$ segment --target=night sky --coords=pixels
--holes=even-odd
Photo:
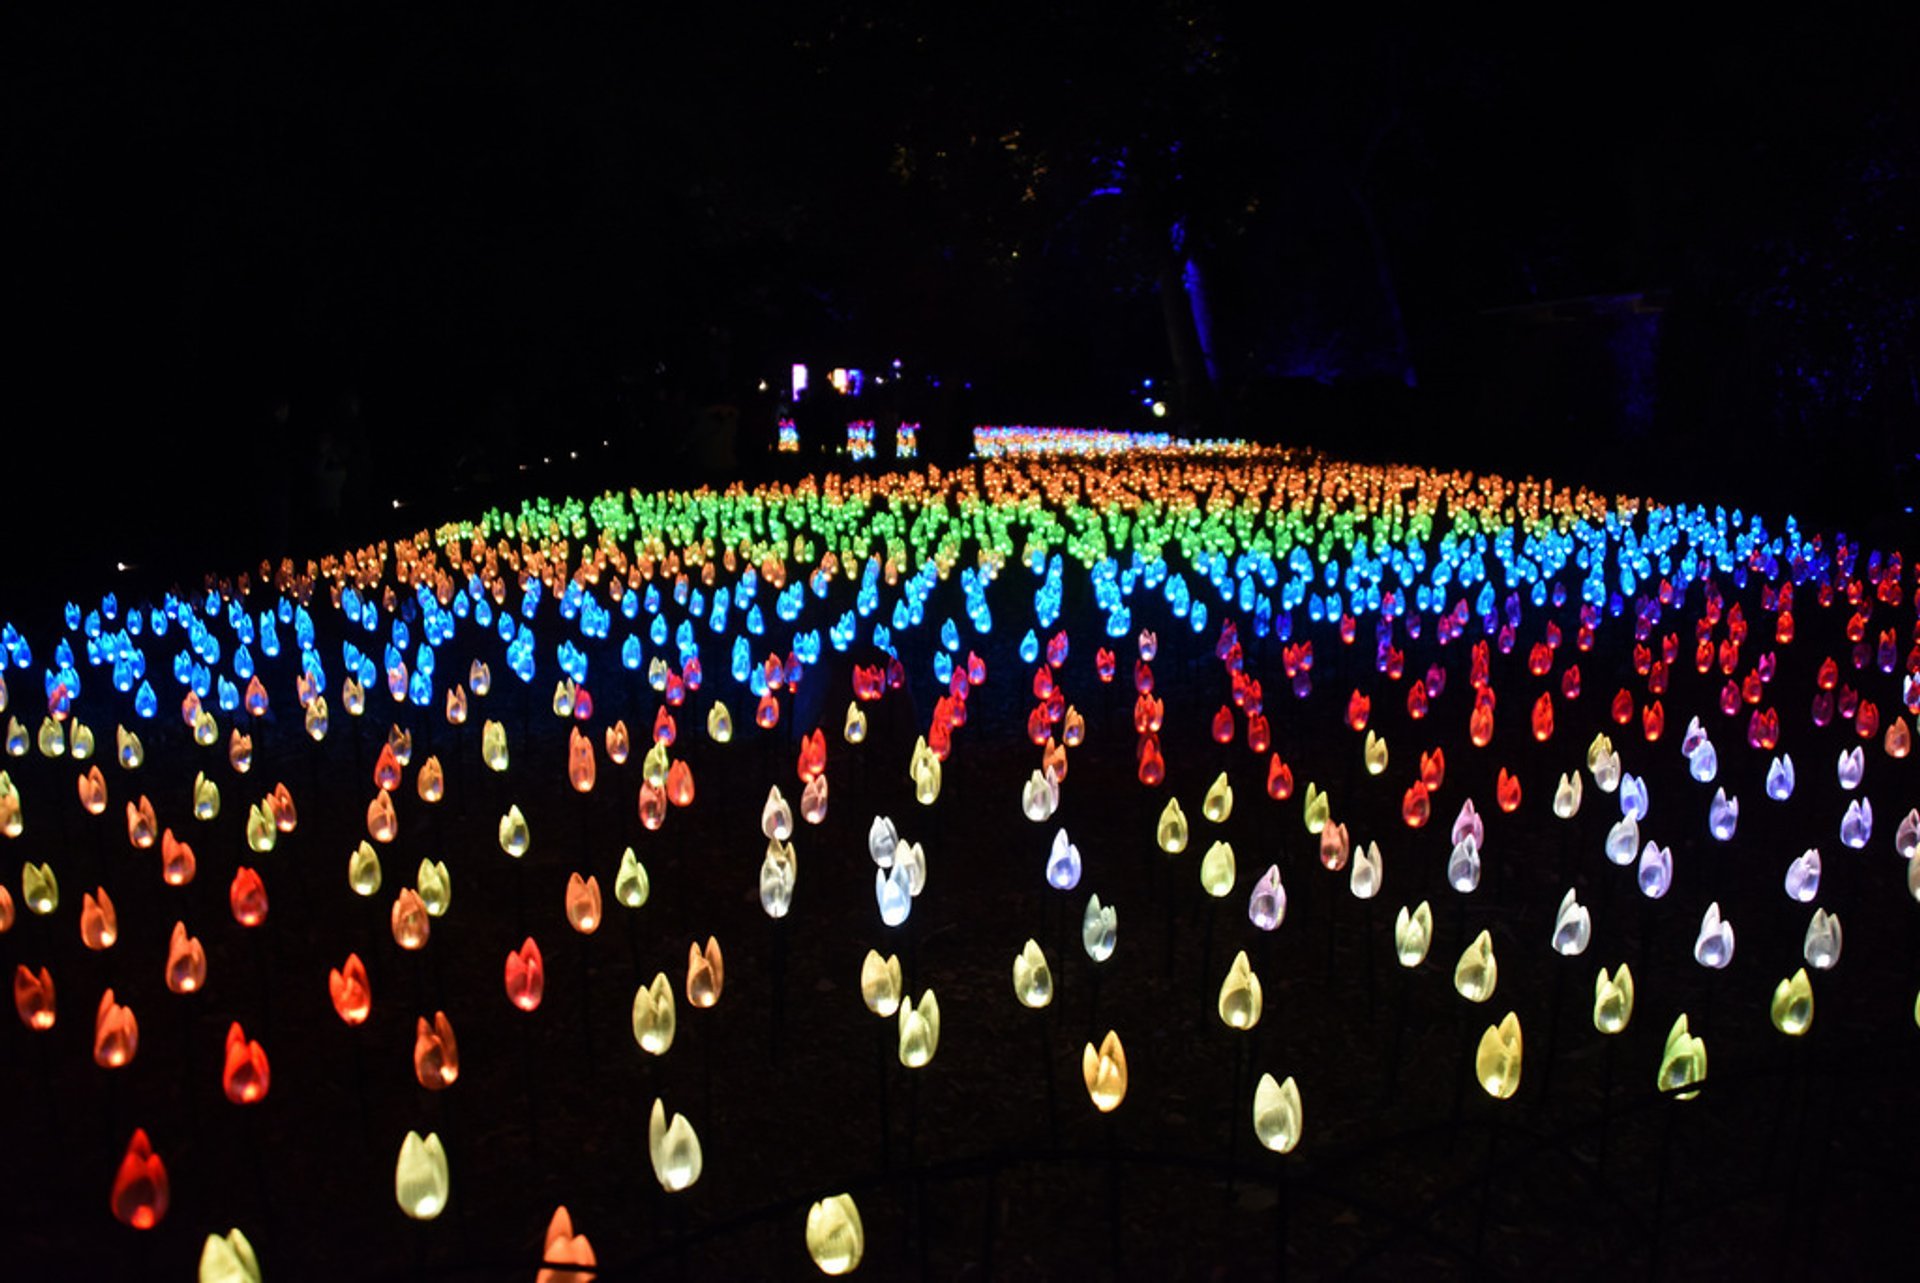
[[[975,384],[974,418],[1120,423],[1146,376],[1173,388],[1179,425],[1470,466],[1530,469],[1814,511],[1854,504],[1861,485],[1891,514],[1920,445],[1920,257],[1912,253],[1920,122],[1898,32],[1797,19],[1695,33],[1625,23],[1476,30],[1442,21],[1253,21],[1222,7],[1168,2],[1121,23],[1089,6],[970,6],[932,17],[862,4],[786,10],[777,20],[639,9],[563,22],[483,5],[444,28],[375,8],[211,18],[147,13],[115,26],[62,13],[16,40],[6,159],[15,236],[7,298],[16,335],[6,483],[24,519],[53,524],[98,566],[132,539],[222,561],[301,545],[300,473],[324,431],[358,440],[348,533],[365,532],[395,497],[466,510],[473,487],[543,453],[613,439],[630,478],[702,404],[740,401],[789,360],[890,361]],[[1670,485],[1621,461],[1663,456]]]

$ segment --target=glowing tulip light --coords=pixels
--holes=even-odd
[[[806,1220],[805,1240],[810,1257],[821,1271],[831,1277],[846,1274],[857,1268],[864,1255],[864,1230],[857,1207],[849,1194],[842,1193],[811,1204]]]
[[[1116,1032],[1109,1030],[1097,1049],[1090,1041],[1083,1047],[1082,1070],[1085,1087],[1096,1109],[1103,1113],[1110,1113],[1120,1105],[1125,1097],[1128,1084],[1128,1068],[1123,1046]]]
[[[395,1171],[395,1198],[403,1213],[414,1220],[432,1220],[444,1211],[450,1196],[450,1174],[446,1152],[436,1132],[423,1137],[410,1130],[402,1143]]]
[[[1263,1073],[1255,1090],[1253,1106],[1254,1133],[1264,1147],[1274,1152],[1283,1154],[1291,1152],[1299,1142],[1303,1123],[1303,1113],[1300,1095],[1295,1079],[1291,1076],[1277,1083],[1270,1073]]]

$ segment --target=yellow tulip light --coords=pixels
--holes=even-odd
[[[630,845],[624,850],[614,883],[614,893],[616,900],[629,909],[638,909],[645,904],[650,893],[650,882],[646,871]]]
[[[306,706],[304,717],[305,729],[310,738],[316,742],[323,741],[328,731],[330,723],[328,703],[323,695],[316,695]]]
[[[849,701],[843,727],[843,739],[849,744],[859,744],[865,741],[868,731],[867,716],[855,701]]]
[[[261,1268],[253,1248],[241,1230],[234,1228],[225,1237],[210,1233],[205,1241],[198,1266],[197,1283],[262,1283]]]
[[[669,1121],[663,1100],[655,1098],[649,1122],[649,1151],[656,1177],[663,1188],[670,1193],[685,1190],[699,1179],[704,1165],[699,1139],[691,1125],[682,1114],[674,1113]]]
[[[656,789],[664,788],[671,763],[667,745],[663,740],[656,740],[643,757],[642,766],[642,776],[644,783]]]
[[[1616,1034],[1624,1030],[1630,1021],[1634,1002],[1634,986],[1630,967],[1623,963],[1612,977],[1603,966],[1596,975],[1593,1020],[1596,1030],[1604,1034]]]
[[[1303,815],[1307,833],[1318,837],[1330,819],[1330,802],[1326,794],[1320,792],[1316,784],[1308,782],[1304,796]]]
[[[1263,1009],[1262,989],[1258,976],[1253,971],[1246,953],[1243,949],[1235,957],[1219,991],[1218,1010],[1221,1020],[1230,1028],[1242,1031],[1252,1029],[1259,1022]]]
[[[1186,849],[1189,838],[1189,828],[1187,820],[1177,798],[1170,797],[1162,811],[1156,826],[1156,840],[1161,850],[1170,855],[1180,854]]]
[[[920,804],[929,806],[938,800],[942,782],[942,767],[940,759],[928,745],[925,736],[917,738],[909,766],[909,775],[915,787],[915,797]]]
[[[778,786],[771,786],[763,808],[761,818],[761,831],[770,842],[783,842],[792,836],[794,823],[792,810]]]
[[[1199,871],[1202,887],[1210,896],[1221,898],[1231,893],[1237,876],[1237,868],[1234,854],[1231,844],[1225,841],[1215,841],[1209,848],[1201,862]]]
[[[1270,1073],[1263,1073],[1255,1091],[1253,1107],[1253,1117],[1255,1133],[1262,1145],[1271,1151],[1284,1154],[1292,1151],[1299,1141],[1303,1123],[1302,1105],[1295,1079],[1291,1076],[1277,1084]]]
[[[415,889],[430,915],[434,917],[444,916],[450,906],[451,896],[451,881],[450,874],[444,861],[437,862],[422,858],[416,873]]]
[[[481,742],[482,758],[486,765],[495,772],[503,772],[508,769],[510,758],[504,725],[499,722],[490,719],[483,722]]]
[[[1016,996],[1023,1006],[1033,1009],[1043,1008],[1049,1005],[1053,996],[1053,982],[1049,965],[1043,950],[1034,939],[1029,938],[1013,961],[1013,982]]]
[[[1520,1023],[1516,1013],[1510,1011],[1497,1026],[1489,1026],[1481,1038],[1475,1058],[1475,1072],[1481,1087],[1495,1099],[1509,1099],[1514,1095],[1519,1084],[1522,1064],[1522,1036]]]
[[[1234,792],[1224,770],[1216,778],[1203,797],[1202,812],[1208,821],[1215,824],[1225,823],[1232,813],[1234,801]]]
[[[1370,728],[1366,733],[1363,754],[1365,769],[1369,775],[1377,776],[1384,773],[1388,765],[1388,746],[1385,740],[1377,736]]]
[[[861,994],[867,1008],[874,1014],[883,1018],[891,1018],[899,1009],[904,989],[901,965],[897,955],[884,958],[875,950],[869,949],[861,967],[860,986]]]
[[[903,997],[898,1012],[899,1028],[898,1053],[901,1064],[909,1068],[920,1068],[929,1063],[937,1050],[940,1031],[940,1011],[933,989],[926,989],[917,1008],[911,999]]]
[[[497,835],[499,847],[510,857],[517,858],[524,856],[530,847],[530,830],[526,819],[517,804],[512,804],[499,821]]]
[[[59,901],[59,891],[58,882],[50,863],[44,862],[37,865],[30,861],[23,864],[22,877],[22,897],[29,910],[39,916],[49,915],[56,909]]]
[[[348,884],[356,894],[365,897],[373,896],[379,889],[382,879],[381,863],[373,846],[363,839],[349,857]]]
[[[38,747],[42,755],[51,758],[64,755],[67,748],[65,730],[61,723],[49,716],[43,720],[37,736]]]
[[[1097,1051],[1091,1042],[1084,1044],[1082,1060],[1083,1081],[1096,1108],[1103,1113],[1110,1113],[1123,1102],[1127,1089],[1128,1073],[1124,1050],[1116,1031],[1108,1030]]]
[[[1704,1040],[1690,1034],[1687,1015],[1681,1012],[1667,1036],[1657,1077],[1657,1087],[1663,1093],[1671,1093],[1676,1100],[1688,1100],[1698,1095],[1698,1084],[1704,1081],[1707,1071],[1707,1052]]]
[[[656,1056],[664,1055],[671,1047],[677,1027],[677,1014],[674,994],[666,973],[658,972],[650,985],[642,986],[636,990],[632,1010],[632,1029],[635,1040],[643,1051]]]
[[[1597,786],[1602,792],[1612,794],[1619,786],[1622,768],[1620,756],[1614,750],[1609,737],[1603,733],[1596,735],[1589,748],[1587,758],[1587,767]]]
[[[116,726],[116,757],[123,769],[131,770],[138,769],[144,761],[144,749],[141,741],[137,734],[128,730],[123,726]]]
[[[70,754],[77,761],[84,761],[92,757],[95,750],[95,739],[91,728],[81,721],[74,719],[69,734]],[[1904,734],[1904,722],[1897,723]]]
[[[264,804],[257,804],[249,809],[245,831],[249,849],[260,854],[271,852],[277,843],[278,829],[271,814]],[[377,797],[377,801],[385,802],[388,796],[381,792]],[[374,821],[370,810],[369,824],[371,829]],[[385,809],[391,813],[390,801]]]
[[[1488,1000],[1494,992],[1497,982],[1497,964],[1493,951],[1490,931],[1482,930],[1463,952],[1458,962],[1454,975],[1454,987],[1461,996],[1471,1002],[1478,1003]]]
[[[1400,965],[1406,968],[1418,968],[1426,958],[1432,939],[1432,914],[1429,902],[1424,900],[1411,912],[1404,906],[1397,912],[1394,930],[1395,952]]]
[[[722,992],[724,979],[723,955],[716,939],[709,935],[704,951],[697,942],[690,943],[685,989],[689,1005],[698,1008],[710,1008],[716,1004]]]
[[[1809,1028],[1814,1014],[1813,992],[1807,971],[1803,966],[1791,978],[1780,981],[1774,991],[1770,1007],[1770,1017],[1776,1029],[1790,1036],[1800,1036]]]
[[[205,822],[215,819],[219,815],[221,797],[217,784],[202,773],[196,773],[192,794],[192,808],[195,819]]]
[[[395,1187],[396,1199],[403,1213],[415,1220],[432,1220],[445,1209],[450,1195],[450,1175],[445,1151],[437,1133],[430,1133],[423,1139],[417,1132],[409,1131],[402,1145],[396,1166]]]
[[[709,737],[714,743],[721,744],[729,743],[733,734],[733,726],[731,716],[725,704],[716,700],[709,711],[706,724]]]
[[[843,1193],[812,1203],[806,1220],[805,1239],[809,1254],[820,1270],[831,1277],[846,1274],[857,1268],[864,1254],[864,1231],[858,1210],[851,1195]]]

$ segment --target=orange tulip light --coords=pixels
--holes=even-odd
[[[111,1208],[116,1219],[135,1229],[152,1229],[166,1214],[170,1200],[170,1183],[164,1163],[154,1151],[144,1129],[135,1129],[117,1173],[111,1192]]]
[[[413,888],[403,888],[398,894],[391,911],[391,930],[396,943],[403,949],[416,950],[426,946],[430,932],[430,915],[424,902]]]
[[[54,983],[49,970],[43,966],[36,975],[21,963],[15,971],[13,990],[16,1009],[22,1022],[31,1030],[40,1031],[50,1030],[56,1022],[56,1003]]]
[[[391,794],[379,790],[367,808],[366,821],[368,834],[376,842],[387,844],[393,842],[397,835],[397,815]]]
[[[802,740],[797,767],[799,777],[803,785],[822,775],[826,767],[826,741],[822,731],[817,727],[813,732]]]
[[[631,741],[630,734],[623,720],[618,720],[605,731],[605,745],[608,758],[616,765],[624,765],[631,754]]]
[[[1422,753],[1420,759],[1420,778],[1430,792],[1436,792],[1442,788],[1445,779],[1446,765],[1444,751],[1437,747],[1429,753]]]
[[[443,799],[445,791],[445,778],[444,769],[437,755],[432,755],[423,762],[417,778],[417,792],[422,801],[431,804],[436,804]]]
[[[1365,729],[1370,715],[1371,702],[1369,696],[1356,689],[1352,692],[1346,711],[1345,719],[1350,728],[1356,732]]]
[[[569,923],[579,934],[590,935],[597,931],[602,919],[602,897],[596,875],[583,880],[577,872],[570,875],[565,898],[565,911]]]
[[[436,1012],[431,1024],[424,1016],[418,1019],[413,1059],[416,1077],[422,1087],[434,1091],[442,1090],[454,1083],[459,1075],[459,1054],[453,1030],[444,1012]]]
[[[166,981],[170,991],[181,994],[196,992],[204,986],[206,974],[206,959],[202,943],[187,933],[184,923],[177,921],[171,937],[166,968]]]
[[[241,866],[237,870],[230,886],[229,899],[232,914],[239,924],[246,927],[255,927],[264,921],[268,911],[267,893],[262,878],[253,868]]]
[[[0,885],[0,934],[7,932],[13,925],[15,917],[15,910],[12,895],[4,885]]]
[[[1542,692],[1533,708],[1531,718],[1532,733],[1537,741],[1544,742],[1552,737],[1554,728],[1554,712],[1552,698],[1550,692]]]
[[[258,1041],[248,1041],[240,1023],[234,1021],[228,1031],[222,1081],[223,1090],[231,1102],[242,1105],[257,1103],[268,1094],[270,1083],[270,1068],[266,1054]]]
[[[102,1068],[119,1068],[133,1060],[138,1048],[138,1022],[131,1009],[116,1003],[112,988],[104,990],[97,1012],[94,1042],[94,1059]]]
[[[1665,721],[1664,709],[1661,701],[1654,700],[1642,710],[1643,731],[1646,739],[1650,742],[1657,741],[1664,731]]]
[[[197,866],[195,856],[190,844],[176,839],[170,829],[163,830],[161,843],[163,880],[170,886],[182,886],[192,882]]]
[[[690,767],[685,760],[675,760],[668,769],[664,786],[667,803],[683,809],[691,805],[695,796],[694,778]]]
[[[1498,804],[1503,811],[1510,813],[1518,809],[1522,799],[1522,791],[1520,781],[1503,767],[1498,772],[1496,792]]]
[[[104,775],[97,764],[77,778],[77,791],[82,806],[89,814],[97,816],[103,814],[107,805],[107,795]]]
[[[102,951],[112,946],[117,939],[117,915],[113,904],[104,887],[98,887],[95,893],[84,894],[80,922],[80,934],[83,945],[91,951]]]
[[[1417,829],[1425,826],[1431,818],[1431,804],[1429,787],[1423,782],[1418,780],[1408,788],[1403,796],[1402,809],[1402,817],[1408,827]]]
[[[329,991],[333,1007],[341,1019],[350,1026],[359,1025],[365,1022],[370,1013],[371,1002],[370,987],[365,966],[355,952],[348,956],[343,968],[329,969]]]
[[[509,951],[506,957],[504,975],[506,992],[510,1002],[522,1011],[531,1012],[539,1008],[544,992],[544,964],[542,955],[536,942],[529,936],[518,949]]]
[[[704,953],[697,943],[690,943],[686,983],[686,993],[689,1004],[697,1008],[710,1008],[718,1002],[723,986],[723,960],[720,947],[714,937],[709,936]]]
[[[253,743],[250,735],[243,734],[236,726],[230,734],[229,750],[228,755],[230,765],[236,774],[246,774],[250,769],[252,762]]]
[[[275,826],[280,833],[290,833],[297,827],[297,813],[293,799],[285,782],[276,785],[272,793],[263,800],[263,806],[271,817]]]
[[[536,1283],[592,1283],[597,1262],[593,1248],[585,1234],[575,1234],[567,1207],[563,1205],[556,1209],[546,1232],[543,1260],[545,1264],[536,1277]],[[589,1268],[582,1270],[570,1268],[554,1269],[554,1265]]]
[[[1267,792],[1274,801],[1284,801],[1291,797],[1294,787],[1294,780],[1291,767],[1275,752],[1270,757],[1267,779]]]
[[[1123,1100],[1127,1091],[1128,1073],[1124,1050],[1116,1032],[1109,1030],[1097,1051],[1091,1042],[1084,1045],[1082,1058],[1083,1080],[1095,1107],[1102,1113],[1112,1112]]]
[[[397,790],[401,782],[401,768],[391,743],[383,744],[373,769],[373,781],[381,792],[391,793]]]
[[[137,803],[129,802],[126,807],[127,830],[130,843],[137,849],[147,849],[153,847],[157,829],[157,822],[152,804],[146,796],[142,794]]]
[[[1491,740],[1494,728],[1492,706],[1477,702],[1470,716],[1469,729],[1471,742],[1477,747],[1485,747]]]
[[[597,776],[597,765],[592,742],[576,726],[569,731],[568,767],[568,779],[575,792],[588,793],[593,789]]]

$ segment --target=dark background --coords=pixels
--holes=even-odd
[[[1912,499],[1920,403],[1912,27],[1801,16],[1687,30],[1623,21],[1478,29],[1438,14],[1407,23],[1156,2],[1120,22],[1090,6],[965,6],[931,15],[860,3],[790,8],[776,18],[671,5],[556,19],[480,4],[442,27],[371,5],[248,12],[36,15],[11,43],[8,120],[10,402],[0,476],[16,529],[33,527],[95,571],[123,561],[196,567],[386,531],[397,498],[431,519],[525,484],[658,480],[702,407],[730,403],[759,431],[773,408],[752,389],[796,358],[941,373],[948,389],[922,413],[954,419],[1123,424],[1141,415],[1138,381],[1156,377],[1181,428],[1335,445],[1340,451],[1520,471],[1898,528]],[[337,517],[314,491],[323,448],[347,471]],[[539,472],[578,450],[592,471]],[[32,559],[15,559],[6,583],[36,578]]]

